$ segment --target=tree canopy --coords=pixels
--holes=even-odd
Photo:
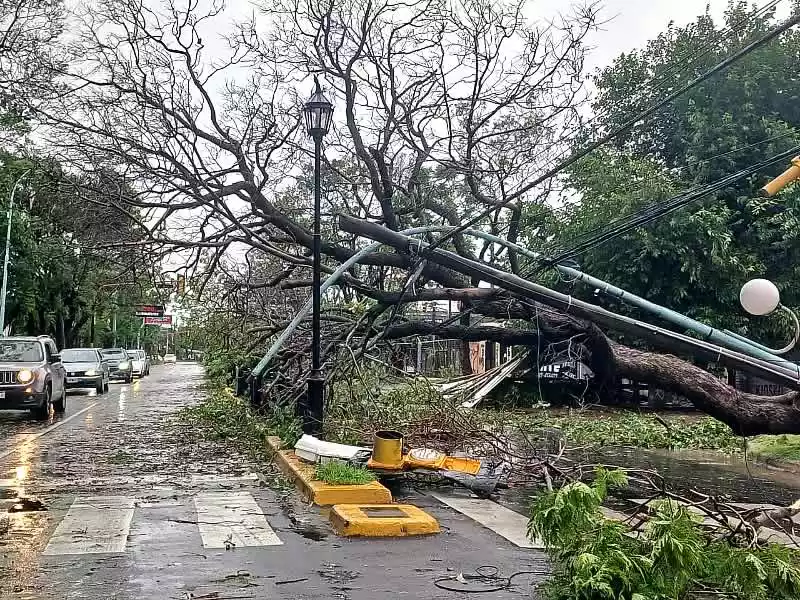
[[[655,112],[601,150],[593,153],[569,170],[563,204],[543,219],[549,226],[528,239],[533,246],[542,247],[541,239],[552,236],[561,244],[652,203],[658,203],[679,192],[714,181],[800,143],[800,82],[791,64],[800,51],[800,33],[792,29]],[[762,198],[758,188],[789,165],[782,163],[755,177],[746,178],[652,224],[592,248],[577,260],[586,272],[670,308],[715,325],[775,341],[786,338],[787,324],[779,318],[747,319],[738,302],[739,288],[751,277],[768,277],[780,287],[785,305],[800,306],[797,286],[800,245],[798,230],[800,190],[792,187],[774,198]],[[640,50],[621,55],[593,78],[597,88],[591,124],[594,133],[606,132],[631,119],[671,91],[677,89],[769,30],[776,22],[774,11],[765,12],[738,1],[731,3],[721,23],[706,13],[682,28],[673,25]],[[529,223],[542,216],[540,211],[530,214]],[[576,285],[577,294],[592,292]]]

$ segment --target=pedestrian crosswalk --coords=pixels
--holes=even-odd
[[[213,492],[199,494],[194,500],[200,533],[205,548],[222,548],[283,545],[281,541],[268,523],[263,513],[249,492],[222,493]]]
[[[261,506],[250,490],[202,490],[192,495],[142,500],[133,497],[117,495],[94,496],[82,495],[75,497],[52,531],[43,552],[43,556],[58,557],[88,554],[120,554],[177,543],[189,547],[223,550],[260,547],[278,547],[285,544],[269,521]],[[542,548],[540,542],[527,538],[527,517],[492,501],[473,497],[438,493],[432,495],[440,504],[438,510],[440,515],[455,511],[467,517],[469,522],[476,523],[496,533],[499,541],[524,549]]]
[[[113,553],[124,552],[134,512],[135,499],[117,496],[94,496],[77,498],[57,527],[43,553],[48,556],[78,554]]]
[[[273,528],[252,491],[212,489],[200,491],[192,495],[143,501],[133,497],[117,495],[77,496],[54,527],[42,555],[54,557],[87,554],[121,554],[132,551],[135,546],[178,543],[210,549],[232,550],[242,548],[283,546],[284,542]],[[539,550],[543,548],[541,541],[528,537],[528,517],[494,501],[462,493],[437,491],[428,494],[438,502],[438,515],[444,519],[448,510],[464,516],[470,523],[477,524],[497,535],[497,541],[523,549]],[[799,541],[787,534],[764,527],[763,531],[773,542],[795,546]],[[608,510],[607,518],[624,519],[626,515]],[[743,505],[738,508],[776,508],[770,505]],[[241,484],[250,481],[242,477]]]
[[[540,549],[544,547],[541,541],[529,538],[527,533],[528,523],[527,517],[491,500],[469,496],[435,493],[431,496],[446,505],[496,533],[518,547]]]
[[[86,554],[121,554],[131,550],[131,537],[138,546],[147,542],[141,539],[143,531],[156,541],[169,531],[176,522],[195,525],[203,548],[229,550],[246,547],[279,546],[283,543],[268,522],[260,505],[249,491],[200,492],[187,503],[179,501],[142,502],[133,497],[119,496],[79,496],[75,498],[66,513],[54,529],[43,552],[43,556],[62,556]],[[162,511],[172,509],[188,509],[192,511],[185,518],[175,519]],[[189,535],[185,541],[190,545],[197,536]],[[132,532],[132,522],[139,520]]]

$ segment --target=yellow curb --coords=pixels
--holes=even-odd
[[[342,536],[387,537],[399,537],[434,534],[441,532],[438,522],[431,516],[415,506],[399,504],[387,505],[361,504],[357,505],[349,504],[347,505],[336,505],[332,507],[329,518],[336,533]]]
[[[308,501],[321,506],[328,506],[340,504],[373,504],[378,505],[391,504],[392,498],[390,490],[376,481],[367,484],[353,485],[332,485],[314,479],[315,470],[314,466],[304,463],[296,456],[292,450],[281,450],[281,443],[279,438],[271,437],[267,439],[271,448],[275,453],[275,461],[283,473],[294,480],[298,489]]]

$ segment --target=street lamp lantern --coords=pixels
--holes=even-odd
[[[318,77],[314,76],[315,90],[303,109],[308,134],[314,139],[315,148],[314,157],[314,204],[312,246],[313,268],[312,301],[312,346],[311,369],[307,382],[307,396],[298,402],[298,413],[301,418],[304,433],[319,434],[322,429],[324,406],[324,390],[325,378],[322,370],[321,357],[321,246],[320,231],[321,209],[321,183],[320,179],[321,165],[322,139],[330,129],[333,111],[333,105],[323,94]]]
[[[324,95],[318,77],[314,75],[315,89],[311,97],[304,106],[304,113],[307,131],[310,136],[316,139],[325,136],[329,131],[331,125],[333,112],[333,105]]]
[[[780,294],[778,288],[771,281],[761,278],[757,278],[749,281],[742,286],[740,293],[740,302],[745,311],[754,316],[763,316],[771,313],[780,305]]]
[[[787,346],[779,349],[764,348],[773,354],[785,354],[794,348],[800,338],[800,321],[794,311],[780,303],[780,293],[776,285],[767,279],[758,278],[745,282],[740,291],[740,302],[745,311],[754,316],[762,316],[770,314],[777,309],[784,311],[792,319],[794,326],[793,338]]]

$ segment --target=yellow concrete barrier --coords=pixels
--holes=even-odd
[[[400,537],[435,534],[440,532],[439,524],[434,518],[415,506],[402,504],[385,505],[363,504],[347,504],[333,506],[330,513],[330,521],[337,534],[348,537],[360,536],[365,537]]]
[[[340,504],[391,504],[392,498],[390,490],[376,481],[367,484],[353,485],[333,485],[314,479],[315,466],[303,462],[296,456],[292,450],[282,450],[280,438],[274,437],[269,437],[268,442],[275,455],[274,460],[283,473],[294,481],[297,488],[307,500],[321,506],[328,506]]]

